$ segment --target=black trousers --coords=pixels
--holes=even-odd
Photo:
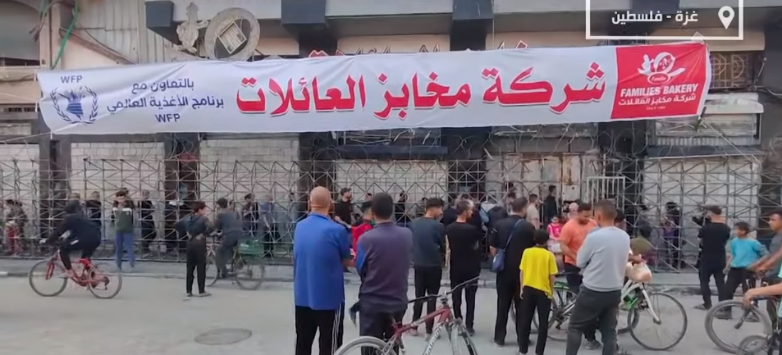
[[[359,312],[359,336],[371,336],[387,342],[393,336],[394,332],[394,323],[401,324],[405,313],[404,310],[396,312],[379,312],[364,304],[361,304],[361,309]],[[369,348],[362,348],[361,355],[374,355],[377,350]],[[396,345],[394,348],[395,353],[399,354],[399,349]]]
[[[724,272],[725,264],[713,263],[702,260],[699,266],[699,274],[700,288],[705,306],[707,309],[712,307],[711,291],[709,286],[710,280],[713,277],[718,291],[722,292],[725,287],[725,281]]]
[[[207,253],[206,244],[205,240],[192,240],[187,243],[186,260],[186,293],[191,294],[194,278],[194,271],[197,275],[197,280],[198,290],[201,294],[205,293]]]
[[[566,278],[569,290],[577,295],[579,293],[583,278],[580,274],[581,269],[569,263],[564,263],[564,272],[567,273]]]
[[[296,332],[295,355],[312,355],[312,345],[316,335],[318,333],[319,355],[331,355],[342,345],[343,337],[344,305],[342,305],[336,310],[317,310],[307,307],[295,306],[295,328]]]
[[[720,301],[732,299],[737,288],[741,286],[743,292],[747,292],[748,288],[755,286],[755,280],[752,272],[743,268],[729,268],[724,288],[719,290],[720,292],[719,299]]]
[[[73,237],[71,240],[61,245],[59,252],[61,261],[66,270],[71,270],[72,266],[70,254],[75,251],[81,250],[81,259],[91,259],[94,253],[101,243],[101,239],[93,240],[81,240]]]
[[[153,243],[157,236],[155,225],[154,221],[148,220],[142,220],[141,223],[141,237],[142,241],[141,244],[143,252],[150,252],[150,245]]]
[[[551,300],[545,292],[531,287],[524,287],[522,293],[521,308],[517,309],[517,313],[521,314],[519,345],[519,352],[526,355],[530,343],[531,325],[535,312],[537,309],[538,321],[538,334],[535,352],[536,355],[543,355],[544,353],[547,339],[549,314],[551,309]]]
[[[439,266],[429,267],[415,266],[414,272],[415,297],[418,298],[428,295],[437,295],[441,286],[442,270]],[[419,301],[413,305],[413,319],[416,320],[422,316],[423,302]],[[430,298],[427,302],[427,315],[435,311],[437,298]],[[426,333],[431,334],[433,330],[434,319],[426,321]]]
[[[464,319],[466,328],[473,330],[477,289],[477,282],[474,282],[453,291],[452,297],[454,317]],[[452,288],[469,280],[474,278],[480,274],[480,270],[472,271],[460,271],[452,270],[450,275],[451,287]],[[462,297],[463,293],[466,306],[466,313],[464,318],[463,316],[461,307],[463,299]]]
[[[617,346],[616,340],[617,336],[616,332],[618,309],[621,298],[621,291],[597,292],[582,287],[571,315],[567,338],[566,355],[577,355],[581,342],[582,335],[586,331],[594,328],[596,322],[601,333],[603,342],[602,355],[615,355]]]
[[[262,242],[263,246],[263,253],[264,257],[270,257],[270,258],[274,256],[274,251],[276,242],[280,239],[276,227],[272,227],[270,228],[264,228],[263,233],[263,238]]]
[[[497,275],[496,285],[497,297],[497,310],[494,334],[494,341],[498,344],[504,344],[505,342],[507,325],[511,304],[513,304],[516,310],[516,331],[517,339],[520,343],[520,327],[522,314],[518,311],[521,309],[520,288],[520,281],[517,273],[512,273],[505,271]]]

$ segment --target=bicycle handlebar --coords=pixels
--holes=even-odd
[[[419,301],[427,300],[432,298],[447,299],[447,297],[457,290],[467,286],[468,284],[477,282],[481,276],[477,276],[477,277],[470,279],[451,288],[451,290],[446,292],[434,295],[428,295],[420,297],[414,299],[409,301],[408,303],[413,303]]]

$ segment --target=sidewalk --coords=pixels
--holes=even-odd
[[[653,281],[648,287],[654,290],[682,294],[700,294],[698,276],[695,272],[686,273],[658,273],[654,275]],[[134,271],[123,276],[130,277],[165,278],[183,279],[185,275],[185,263],[138,261]],[[27,259],[0,259],[0,277],[27,277],[30,270],[34,264],[41,260]],[[266,265],[266,280],[272,282],[293,282],[293,268],[288,265]],[[478,287],[487,288],[496,288],[495,275],[487,270],[483,270]],[[352,273],[346,275],[346,284],[359,284],[360,280],[356,274]],[[444,279],[442,284],[447,287],[451,285],[449,280]],[[413,286],[413,274],[411,271],[409,282]],[[712,288],[712,293],[716,295],[716,289]]]

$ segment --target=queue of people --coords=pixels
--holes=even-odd
[[[481,275],[482,254],[481,241],[486,233],[478,208],[469,198],[462,198],[446,209],[441,199],[425,199],[422,216],[403,223],[397,222],[395,198],[385,193],[376,194],[362,204],[360,226],[351,227],[353,209],[350,190],[343,190],[337,203],[331,202],[327,188],[317,187],[310,194],[310,215],[297,225],[294,236],[294,291],[297,340],[295,354],[310,355],[316,334],[321,355],[331,354],[341,345],[345,310],[344,268],[354,267],[362,280],[357,303],[349,307],[348,314],[358,313],[359,333],[388,340],[393,332],[393,321],[400,322],[407,310],[408,275],[412,264],[415,298],[439,294],[443,276],[454,286]],[[505,346],[507,321],[511,305],[516,306],[516,342],[522,355],[529,351],[532,316],[537,309],[541,326],[535,346],[535,354],[544,354],[546,344],[546,332],[555,276],[560,270],[558,264],[564,261],[564,269],[573,272],[567,281],[572,290],[586,294],[577,306],[576,321],[568,336],[568,355],[577,354],[583,336],[589,349],[603,348],[603,354],[626,353],[616,346],[616,317],[627,261],[640,262],[640,257],[632,253],[630,238],[624,229],[624,218],[612,201],[601,201],[594,207],[584,202],[573,207],[574,215],[563,223],[558,215],[542,218],[537,202],[533,207],[527,197],[513,198],[508,212],[490,208],[488,244],[493,255],[503,254],[502,267],[497,270],[497,315],[492,341],[499,346]],[[456,290],[452,296],[454,316],[463,319],[467,332],[474,335],[477,283]],[[433,298],[413,305],[413,319],[421,318],[425,302],[427,313],[434,312],[436,305]],[[425,322],[423,331],[428,338],[433,333],[433,322]],[[594,336],[598,329],[602,335],[603,345]],[[562,253],[552,253],[552,245],[557,245]],[[412,329],[412,335],[419,335],[420,329]]]

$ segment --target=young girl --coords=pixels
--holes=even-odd
[[[549,236],[548,247],[550,251],[554,254],[559,265],[562,266],[561,247],[560,249],[559,239],[562,228],[562,217],[558,215],[553,217],[551,222],[548,226],[548,232]]]

